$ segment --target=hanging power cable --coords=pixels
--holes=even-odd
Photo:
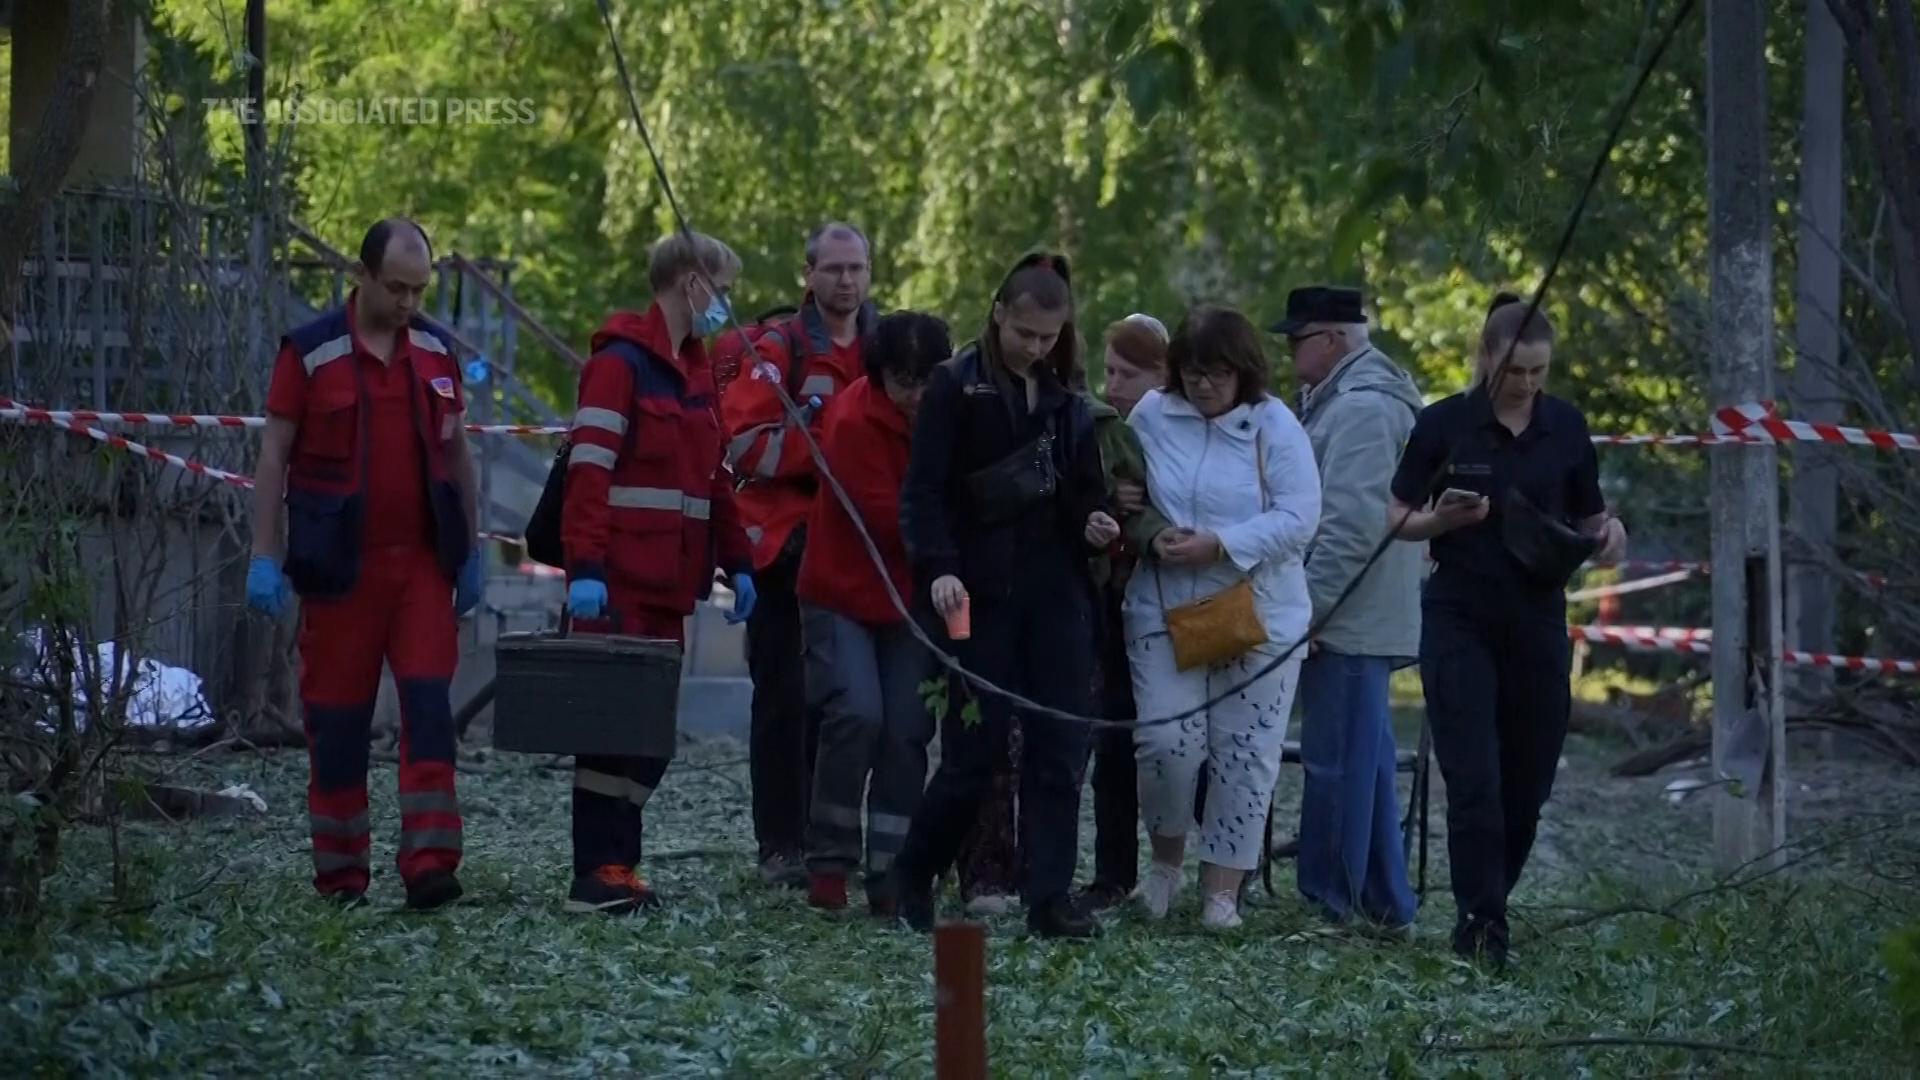
[[[1342,589],[1328,610],[1295,642],[1243,680],[1195,706],[1167,716],[1129,720],[1087,716],[1047,706],[998,685],[964,667],[925,632],[885,570],[884,560],[847,492],[829,466],[808,425],[806,414],[777,381],[772,384],[789,421],[804,439],[818,471],[852,522],[891,602],[917,641],[947,669],[979,692],[998,697],[1027,712],[1104,729],[1129,729],[1167,725],[1198,715],[1235,696],[1285,664],[1331,620],[1394,541],[1412,511],[1408,510],[1387,530],[1360,569]],[[1675,37],[1695,7],[1695,0],[1682,0],[1657,43],[1637,71],[1564,226],[1548,267],[1530,298],[1522,325],[1533,320],[1560,268],[1633,107]],[[622,50],[608,0],[597,0],[631,115],[681,233],[693,232],[641,113]],[[1510,342],[1487,384],[1497,386],[1511,362],[1518,339]],[[757,364],[764,359],[728,304],[728,321],[748,346]],[[1429,488],[1444,476],[1453,459],[1450,449],[1428,481]]]

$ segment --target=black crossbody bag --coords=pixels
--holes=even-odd
[[[1506,549],[1535,582],[1563,590],[1573,575],[1598,550],[1601,540],[1578,531],[1540,508],[1525,497],[1516,485],[1507,489],[1502,524],[1502,540]]]
[[[1051,418],[1047,430],[995,462],[968,474],[964,482],[970,506],[982,524],[995,525],[1015,519],[1051,499],[1059,489],[1059,475],[1053,454],[1055,436]]]

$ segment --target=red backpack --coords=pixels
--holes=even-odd
[[[748,343],[757,343],[770,331],[780,329],[790,340],[797,331],[802,337],[800,351],[790,349],[794,357],[786,381],[789,397],[795,396],[804,377],[804,332],[797,307],[781,306],[763,312],[743,328],[728,330],[716,339],[710,353],[717,398],[723,398],[727,387],[739,376],[741,369],[753,352]]]

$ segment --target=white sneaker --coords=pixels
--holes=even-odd
[[[1229,891],[1208,894],[1202,912],[1202,925],[1209,930],[1224,931],[1238,929],[1243,925],[1243,921],[1237,910],[1235,894]]]
[[[1183,876],[1181,868],[1150,861],[1143,879],[1134,894],[1143,912],[1151,919],[1158,920],[1166,917],[1183,885]]]
[[[967,913],[976,917],[995,917],[1007,915],[1013,908],[1013,901],[1006,895],[989,893],[976,895],[967,901],[965,907]]]

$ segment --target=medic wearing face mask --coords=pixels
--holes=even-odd
[[[680,641],[684,620],[710,591],[716,566],[729,572],[736,598],[729,622],[744,621],[755,604],[750,548],[735,512],[732,479],[723,465],[723,441],[714,405],[714,382],[703,339],[717,331],[729,317],[726,296],[741,265],[727,245],[702,234],[682,232],[655,245],[648,275],[655,298],[644,313],[616,312],[596,335],[579,385],[561,526],[569,582],[568,603],[576,631]],[[625,913],[658,903],[650,887],[634,874],[641,854],[642,810],[666,771],[664,758],[577,756],[573,795],[573,883],[565,909],[575,912]]]

